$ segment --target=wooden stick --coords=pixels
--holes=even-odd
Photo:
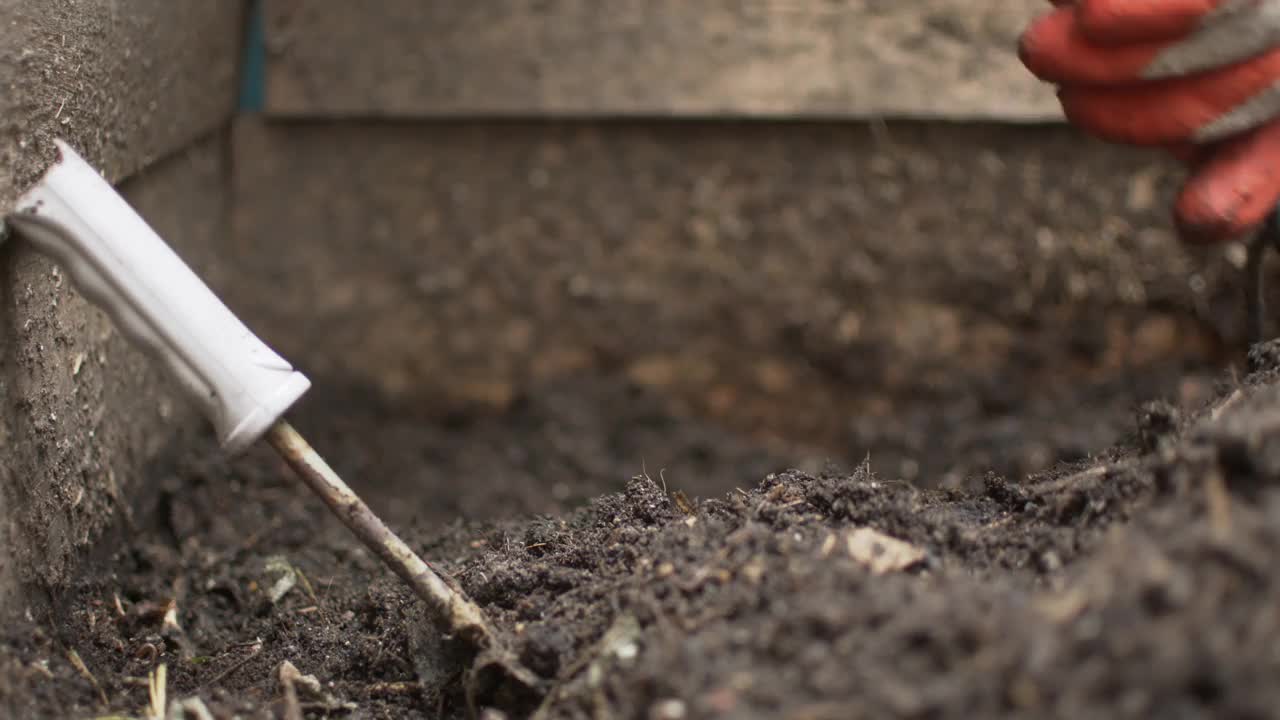
[[[412,551],[341,479],[316,452],[283,418],[268,431],[266,438],[316,495],[320,497],[335,515],[427,604],[438,627],[446,635],[458,637],[480,651],[493,648],[495,637],[484,612],[466,597],[460,588],[455,588]]]

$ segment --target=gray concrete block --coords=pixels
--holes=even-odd
[[[64,138],[114,182],[120,182],[145,216],[180,249],[218,242],[225,206],[221,129],[234,109],[244,7],[240,1],[157,0],[121,4],[112,0],[0,1],[0,206],[10,206],[55,156],[52,138]],[[18,604],[20,583],[59,584],[84,550],[92,546],[137,483],[136,472],[174,432],[189,425],[186,412],[151,367],[114,332],[103,315],[82,300],[55,266],[12,242],[0,248],[0,613]]]
[[[33,3],[22,0],[0,0],[0,121],[0,205],[9,205],[23,187],[35,179],[55,154],[51,140],[62,136],[115,181],[221,126],[234,109],[245,4],[239,0],[145,0],[123,4],[114,0],[55,0]]]
[[[1042,0],[946,0],[821,2],[817,0],[485,0],[466,2],[395,0],[358,4],[317,0],[266,0],[268,46],[267,107],[272,114],[295,116],[419,117],[479,114],[785,116],[997,118],[1012,121],[1057,121],[1061,115],[1052,90],[1031,77],[1016,58],[1016,38],[1029,20],[1049,6]]]
[[[6,430],[0,476],[5,545],[2,557],[10,592],[21,582],[55,586],[64,581],[80,555],[95,545],[104,531],[123,518],[135,494],[147,491],[139,472],[182,434],[213,442],[214,438],[167,377],[113,328],[106,316],[78,295],[58,268],[18,246],[3,251],[3,349]],[[122,194],[198,272],[203,272],[214,249],[227,236],[225,135],[217,134],[123,182]]]

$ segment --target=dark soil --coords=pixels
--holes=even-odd
[[[1259,370],[1237,386],[1223,382],[1217,401],[1204,377],[1183,382],[1187,402],[1147,404],[1116,390],[1091,418],[1039,410],[993,416],[963,433],[977,450],[947,460],[964,481],[930,489],[850,456],[761,444],[668,412],[655,398],[607,379],[546,388],[503,416],[455,419],[444,426],[321,381],[294,423],[423,555],[453,576],[490,615],[546,692],[538,717],[699,718],[1276,717],[1280,622],[1274,602],[1280,579],[1271,551],[1280,540],[1280,396],[1273,352],[1255,356]],[[147,676],[164,663],[170,702],[197,697],[214,717],[381,717],[466,717],[468,687],[482,706],[493,698],[437,653],[438,643],[417,601],[314,500],[267,449],[230,462],[207,450],[155,468],[156,492],[135,508],[127,537],[103,549],[105,571],[5,632],[0,662],[0,706],[16,717],[142,716],[148,701]],[[1052,471],[1022,478],[981,471],[1023,454],[1029,441],[1044,444],[1059,463]],[[895,564],[856,545],[868,529],[905,542],[914,553]],[[319,683],[294,682],[297,705],[290,708],[280,677],[285,662]],[[921,466],[936,467],[956,442],[942,435],[920,455]]]

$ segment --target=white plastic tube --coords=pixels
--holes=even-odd
[[[20,198],[15,212],[6,218],[13,232],[64,267],[75,287],[91,302],[103,309],[122,333],[166,368],[213,425],[223,449],[237,455],[255,442],[310,388],[310,381],[256,337],[95,170],[61,140],[56,143],[61,156],[38,183]]]

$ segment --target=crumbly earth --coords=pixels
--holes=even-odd
[[[0,661],[0,707],[13,717],[145,716],[149,674],[163,663],[172,717],[468,717],[468,700],[489,717],[678,719],[682,718],[1273,717],[1279,704],[1280,620],[1273,603],[1280,577],[1270,551],[1280,540],[1280,346],[1262,346],[1251,355],[1253,374],[1209,387],[1210,403],[1151,403],[1099,416],[1083,433],[1102,423],[1125,428],[1111,449],[1024,479],[974,471],[961,485],[928,488],[877,471],[875,463],[761,445],[665,412],[657,400],[615,381],[581,382],[533,395],[508,416],[430,425],[355,390],[318,390],[294,423],[420,552],[453,577],[489,614],[518,659],[539,678],[540,703],[485,710],[498,697],[442,656],[420,606],[262,447],[235,461],[186,452],[153,469],[158,490],[131,515],[133,531],[103,550],[102,572],[4,632]],[[1016,454],[1024,438],[993,432]]]

